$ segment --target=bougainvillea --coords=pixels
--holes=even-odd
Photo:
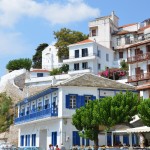
[[[122,77],[125,76],[126,76],[127,72],[124,70],[122,70],[118,68],[112,68],[110,69],[108,68],[104,71],[99,73],[99,75],[104,77],[107,78],[117,80]]]

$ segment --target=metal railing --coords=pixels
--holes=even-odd
[[[128,63],[133,63],[141,61],[148,60],[150,59],[150,52],[146,52],[148,53],[141,54],[135,55],[137,56],[128,57],[127,60]]]
[[[45,117],[54,116],[58,116],[58,108],[56,107],[51,107],[53,108],[49,108],[43,109],[44,108],[39,108],[39,111],[37,108],[35,111],[31,112],[28,114],[21,116],[20,116],[14,120],[15,124],[22,122],[27,122],[27,121],[39,119]]]
[[[140,74],[129,76],[128,77],[128,82],[132,82],[144,80],[150,79],[150,72],[146,73]]]

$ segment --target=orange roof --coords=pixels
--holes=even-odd
[[[118,27],[120,28],[124,28],[130,26],[136,25],[138,23],[131,23],[133,24],[129,24]]]
[[[150,25],[147,25],[147,26],[140,28],[139,31],[143,31],[148,28],[150,28]]]
[[[86,43],[95,42],[89,39],[87,39],[76,43],[74,44],[81,44]]]
[[[138,90],[150,89],[150,82],[148,82],[144,84],[136,87],[137,91]]]
[[[40,69],[34,69],[29,72],[50,72],[48,70]]]

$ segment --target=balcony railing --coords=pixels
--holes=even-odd
[[[30,121],[33,120],[35,120],[48,117],[58,116],[58,109],[57,107],[49,108],[50,107],[45,108],[45,105],[42,109],[42,107],[38,109],[34,110],[33,110],[30,112],[26,112],[26,115],[22,115],[25,113],[21,113],[19,117],[14,119],[15,124],[17,124]]]
[[[142,54],[140,54],[135,56],[129,57],[127,58],[127,62],[130,64],[137,62],[146,61],[144,60],[149,60],[150,58],[150,52]]]
[[[86,57],[97,56],[99,57],[97,53],[93,53],[91,54],[86,54],[82,56],[82,55],[77,56],[73,56],[69,57],[69,59],[80,58]]]
[[[139,81],[146,80],[150,79],[150,72],[147,73],[139,74],[131,76],[128,76],[128,82],[134,82]]]

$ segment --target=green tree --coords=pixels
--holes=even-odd
[[[50,75],[57,75],[61,74],[61,72],[59,68],[54,68],[51,72],[50,70]]]
[[[58,41],[55,44],[56,48],[58,48],[58,53],[56,54],[60,57],[58,58],[68,58],[69,53],[68,49],[68,45],[73,44],[80,41],[84,40],[88,38],[89,37],[81,32],[72,30],[66,28],[62,28],[62,29],[59,30],[61,31],[54,32],[54,38]]]
[[[24,69],[30,70],[32,63],[31,59],[27,58],[22,58],[20,59],[10,60],[6,66],[6,68],[10,71],[21,69],[26,68]]]
[[[13,122],[13,117],[12,108],[13,110],[12,105],[12,99],[5,94],[7,93],[0,93],[0,132],[2,132],[6,131]]]
[[[61,68],[60,66],[60,70],[61,74],[62,72],[67,73],[69,70],[69,65],[67,64],[63,64]]]
[[[38,68],[38,69],[42,68],[42,51],[49,45],[46,43],[42,43],[44,44],[41,44],[37,47],[36,52],[33,56],[32,58],[33,64],[33,68]]]
[[[90,139],[94,141],[96,147],[98,144],[98,140],[99,126],[105,126],[105,130],[109,130],[110,128],[111,127],[118,124],[129,124],[129,123],[134,115],[137,114],[137,109],[139,102],[137,94],[130,92],[129,91],[125,93],[126,94],[120,93],[118,94],[113,97],[106,97],[102,99],[93,101],[90,101],[87,105],[76,110],[76,112],[73,116],[72,120],[72,124],[80,131],[80,135]],[[82,130],[86,131],[83,133],[81,133]]]
[[[97,120],[96,119],[95,115],[96,115],[93,110],[96,108],[94,108],[97,104],[98,106],[99,101],[97,100],[93,101],[91,101],[84,107],[79,108],[81,109],[76,109],[76,113],[74,114],[72,119],[72,123],[80,132],[79,134],[81,137],[88,138],[91,140],[94,140],[95,145],[97,146],[98,144],[99,125],[99,121]],[[81,132],[84,130],[84,133]]]
[[[123,59],[120,63],[122,71],[123,70],[128,71],[129,69],[129,67],[126,61],[124,60]]]
[[[142,101],[139,106],[138,109],[139,116],[144,124],[148,126],[150,126],[150,99],[146,99]]]

